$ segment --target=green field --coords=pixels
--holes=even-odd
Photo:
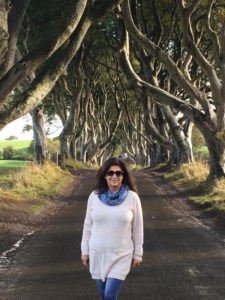
[[[29,140],[21,140],[23,141],[17,140],[10,141],[6,140],[8,141],[0,141],[0,173],[1,175],[6,174],[8,174],[8,171],[15,170],[22,167],[26,165],[26,161],[32,159],[31,153],[30,155],[29,152],[29,148],[31,141]],[[17,152],[13,156],[11,160],[3,160],[3,155],[2,153],[4,148],[12,145],[13,149]],[[21,160],[21,156],[23,157]]]
[[[14,171],[22,167],[25,167],[27,162],[26,161],[16,160],[0,160],[0,181],[1,183],[1,179],[9,173],[9,171]]]
[[[26,151],[29,146],[31,142],[31,140],[25,140],[19,141],[21,140],[16,141],[18,140],[14,140],[12,141],[0,141],[0,150],[1,150],[6,147],[11,146],[16,150],[22,151]]]
[[[194,147],[193,152],[195,160],[204,160],[208,161],[209,159],[209,152],[207,146],[201,146],[203,147],[195,148]]]
[[[8,168],[13,169],[22,167],[26,165],[26,161],[16,160],[0,160],[0,168]]]

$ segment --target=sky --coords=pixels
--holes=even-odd
[[[3,128],[0,132],[0,141],[4,140],[10,136],[15,136],[20,140],[32,140],[33,138],[33,132],[32,130],[28,132],[23,133],[23,129],[25,125],[30,124],[28,125],[32,125],[32,120],[30,114],[28,114],[10,123]],[[49,137],[54,137],[59,135],[62,129],[62,127],[60,124],[59,120],[56,120],[54,125],[48,128],[48,130],[51,133],[47,136]]]

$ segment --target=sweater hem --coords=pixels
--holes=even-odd
[[[105,277],[103,281],[103,277],[102,279],[100,275],[93,274],[95,275],[91,275],[92,277],[92,279],[97,280],[102,280],[104,283],[105,279],[110,278],[118,279],[124,281],[126,279],[127,275],[123,276],[115,274],[114,276],[114,274],[110,274],[110,275]]]

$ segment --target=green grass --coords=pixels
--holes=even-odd
[[[201,183],[206,181],[209,174],[209,168],[207,164],[203,164],[202,162],[193,162],[195,163],[186,164],[188,163],[181,165],[182,166],[172,168],[165,176],[165,178],[178,187],[182,187],[193,189],[197,189]]]
[[[209,159],[209,152],[207,146],[203,146],[198,148],[193,148],[193,153],[195,160],[200,161],[198,160],[203,160],[208,161]]]
[[[25,167],[27,163],[26,161],[16,160],[0,160],[0,186],[3,181],[4,183],[6,179],[7,181],[7,177],[10,172],[14,172],[21,168]]]
[[[31,142],[31,140],[25,140],[19,141],[15,140],[13,141],[0,141],[0,150],[1,150],[6,147],[11,146],[16,150],[25,151],[26,151],[26,150],[29,146]]]
[[[64,161],[64,168],[70,170],[70,171],[75,170],[90,169],[95,170],[99,168],[99,166],[95,165],[90,165],[83,163],[83,162],[72,159],[68,159]]]
[[[132,171],[138,170],[142,170],[146,167],[144,166],[133,164],[129,164],[131,165],[128,165],[129,170]]]
[[[29,150],[29,148],[31,141],[29,140],[24,140],[22,141],[0,141],[0,159],[3,159],[3,149],[10,146],[15,150],[15,154],[13,154],[13,156],[14,160],[19,159],[28,160],[32,160],[32,155]]]
[[[50,162],[46,162],[45,164],[41,166],[34,163],[29,163],[27,166],[16,171],[9,172],[1,176],[0,177],[0,206],[5,206],[9,205],[11,199],[11,203],[16,203],[23,202],[26,207],[26,211],[29,213],[36,213],[41,210],[50,203],[51,198],[57,197],[61,191],[63,187],[70,183],[73,179],[72,175],[67,171],[61,169],[61,168]],[[5,198],[8,201],[4,201]]]
[[[0,170],[1,168],[8,169],[13,169],[11,170],[18,168],[24,167],[26,165],[26,161],[16,160],[0,160]]]
[[[215,210],[221,212],[225,212],[225,179],[218,180],[214,185],[210,184],[207,179],[209,172],[209,166],[205,163],[199,162],[195,162],[191,164],[185,164],[179,167],[174,168],[164,177],[167,179],[174,185],[179,188],[186,188],[194,190],[197,194],[189,199],[197,204],[201,205],[208,210]]]

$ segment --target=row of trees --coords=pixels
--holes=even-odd
[[[177,0],[159,1],[153,0],[75,1],[49,0],[46,4],[28,0],[16,0],[12,1],[0,0],[0,9],[2,17],[0,21],[1,38],[0,55],[1,59],[0,74],[0,127],[3,128],[6,124],[28,112],[32,113],[36,159],[41,162],[48,154],[44,125],[44,116],[50,121],[56,113],[64,126],[59,138],[61,159],[71,157],[90,163],[99,163],[114,153],[119,144],[122,151],[127,152],[136,162],[150,165],[166,160],[169,164],[189,162],[193,161],[191,138],[193,124],[200,131],[209,150],[210,160],[210,175],[212,179],[224,176],[224,152],[225,68],[225,5],[222,0]]]

